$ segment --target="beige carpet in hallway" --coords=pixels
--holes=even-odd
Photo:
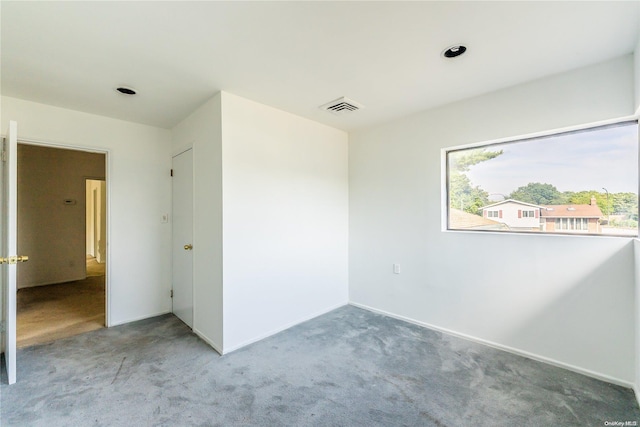
[[[17,344],[19,348],[52,341],[105,327],[105,279],[104,264],[97,263],[94,258],[87,258],[87,276],[85,280],[20,289],[17,294]]]

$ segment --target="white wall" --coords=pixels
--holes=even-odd
[[[108,150],[107,178],[110,219],[108,252],[110,261],[107,274],[110,285],[110,324],[114,325],[171,311],[170,295],[170,224],[161,224],[161,215],[170,211],[170,179],[171,155],[170,132],[166,130],[2,96],[2,116],[1,129],[7,129],[9,119],[18,121],[19,139],[26,139],[98,150]]]
[[[350,300],[354,303],[476,339],[628,385],[635,381],[634,354],[634,262],[632,241],[626,238],[441,232],[441,148],[532,133],[630,115],[633,111],[633,57],[626,56],[608,62],[532,82],[424,112],[383,125],[350,134],[349,166],[350,184]],[[392,263],[401,264],[402,274],[393,275]]]
[[[100,179],[105,177],[105,154],[18,144],[18,253],[28,255],[30,261],[19,266],[17,273],[17,288],[22,288],[84,279],[86,275],[86,228],[84,222],[86,218],[85,198],[86,194],[86,178],[91,177]],[[75,204],[65,204],[64,200],[74,200]]]
[[[189,147],[193,147],[194,171],[194,216],[193,249],[194,274],[193,279],[194,309],[193,330],[219,352],[223,353],[222,258],[222,162],[221,121],[221,97],[219,93],[195,111],[172,130],[173,155],[177,155]]]
[[[347,303],[348,273],[348,207],[347,134],[343,132],[228,93],[222,92],[222,113],[224,276],[224,352],[230,351]]]
[[[174,156],[190,146],[194,152],[194,331],[220,352],[225,353],[347,303],[347,234],[348,230],[347,135],[343,132],[224,92],[216,95],[172,130]]]

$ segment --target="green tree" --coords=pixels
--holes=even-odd
[[[596,198],[596,202],[602,213],[605,215],[609,212],[609,208],[607,202],[607,198],[606,193],[600,193],[594,190],[588,190],[590,191],[570,192],[565,192],[567,199],[566,204],[590,204],[592,196]],[[609,198],[609,202],[613,201]],[[612,195],[608,196],[611,197]]]
[[[485,148],[479,148],[475,149],[467,150],[449,153],[449,191],[450,207],[468,212],[474,214],[478,214],[479,208],[485,205],[489,204],[488,197],[488,193],[477,186],[473,186],[470,180],[465,173],[469,171],[472,166],[485,161],[490,160],[502,154],[503,150],[495,151],[489,151]]]
[[[612,198],[611,203],[611,207],[612,214],[623,214],[627,215],[631,219],[637,221],[638,219],[638,196],[634,193],[630,193],[615,193],[610,195]],[[604,209],[603,212],[607,212]]]
[[[465,174],[459,173],[451,173],[449,181],[449,188],[450,206],[453,208],[462,210],[476,215],[481,207],[489,204],[488,193],[480,188],[479,186],[473,186],[469,179]]]
[[[450,172],[455,172],[460,173],[469,171],[470,167],[477,164],[497,157],[503,153],[503,150],[495,151],[488,151],[484,146],[483,148],[479,148],[453,152],[449,154],[449,163]]]
[[[550,184],[534,182],[520,187],[514,191],[509,196],[508,198],[524,202],[541,205],[564,204],[566,200],[565,196],[554,186]]]

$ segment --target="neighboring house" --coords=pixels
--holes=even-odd
[[[479,230],[509,230],[509,228],[506,224],[476,215],[468,213],[464,211],[451,208],[449,214],[450,228],[456,229]]]
[[[595,197],[591,197],[590,204],[550,205],[536,205],[511,199],[506,200],[481,208],[483,218],[506,224],[511,230],[556,232],[601,233],[600,219],[603,215],[600,209],[597,205]]]
[[[508,199],[481,208],[482,212],[482,217],[505,224],[512,230],[533,231],[540,231],[540,213],[543,206],[523,202],[512,199]]]
[[[590,204],[560,205],[546,205],[541,211],[541,230],[548,232],[566,232],[589,233],[601,233],[600,219],[603,215],[596,203],[596,199],[592,196]]]

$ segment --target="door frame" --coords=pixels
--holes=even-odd
[[[105,327],[112,327],[111,314],[111,273],[112,269],[111,242],[111,156],[111,150],[106,148],[101,148],[53,142],[27,138],[18,137],[18,144],[79,151],[102,154],[105,154],[105,180],[106,202],[106,246],[105,250],[106,254],[107,262],[105,274]]]

